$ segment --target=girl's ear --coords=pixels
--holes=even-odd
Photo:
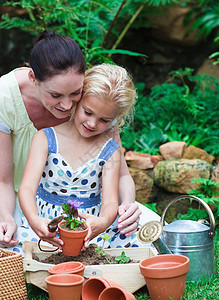
[[[37,81],[34,73],[32,69],[30,69],[28,75],[30,82],[36,85]]]

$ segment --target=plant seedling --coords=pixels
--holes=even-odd
[[[122,264],[130,262],[131,258],[126,256],[124,251],[122,251],[121,255],[116,257],[115,260],[119,263],[117,264]]]
[[[102,256],[106,256],[106,252],[103,250],[104,245],[105,241],[109,240],[111,237],[109,234],[105,233],[104,235],[99,235],[100,237],[103,241],[102,247],[98,247],[95,249],[95,253],[96,251],[99,255],[99,257]],[[105,258],[110,265],[112,263],[106,258],[108,257],[105,257]]]
[[[68,199],[67,202],[62,205],[63,213],[63,215],[67,215],[63,218],[68,222],[66,222],[65,227],[69,228],[73,230],[76,230],[79,225],[83,224],[83,221],[80,221],[78,218],[78,209],[81,204],[83,204],[83,202],[81,202],[74,200],[75,201]]]

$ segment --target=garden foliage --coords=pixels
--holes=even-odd
[[[129,34],[131,28],[143,28],[151,26],[148,16],[165,14],[166,8],[170,6],[189,6],[190,10],[186,16],[184,24],[190,26],[187,35],[192,31],[196,31],[196,38],[213,36],[216,46],[219,41],[219,0],[196,0],[192,1],[164,0],[98,0],[94,1],[86,0],[16,0],[14,1],[3,1],[2,6],[10,6],[23,9],[23,14],[19,16],[7,14],[1,16],[0,27],[6,29],[17,28],[27,32],[34,36],[46,29],[74,38],[80,46],[84,54],[88,67],[94,64],[105,62],[113,62],[113,54],[140,56],[146,57],[146,53],[137,53],[118,48],[125,35]],[[218,119],[219,111],[219,80],[207,75],[193,75],[193,70],[188,68],[171,72],[169,80],[160,85],[154,86],[149,94],[145,94],[145,83],[136,84],[139,96],[135,109],[135,118],[132,126],[127,126],[121,134],[123,146],[130,150],[154,154],[159,152],[159,145],[169,141],[185,141],[187,145],[199,146],[214,156],[219,156],[219,123]],[[187,285],[184,299],[215,299],[218,294],[218,278],[212,278],[208,285],[204,283],[194,283]],[[214,193],[215,183],[207,179],[193,179],[200,182],[199,188],[190,193],[203,199],[208,203],[215,206],[215,218],[218,223],[218,199]],[[34,289],[33,296],[29,291],[27,299],[48,299],[47,295],[42,294],[38,298]],[[186,217],[192,220],[198,212],[190,209]],[[217,51],[210,56],[217,59],[215,64],[219,63],[219,52]],[[203,209],[198,211],[199,217],[206,217],[206,213]],[[136,299],[150,299],[143,295],[136,295]],[[218,232],[216,247],[218,256]],[[218,258],[216,268],[218,273]],[[156,210],[155,203],[152,209]]]
[[[69,36],[76,40],[82,49],[88,66],[99,63],[112,61],[111,55],[116,54],[146,56],[144,53],[137,53],[126,50],[117,49],[119,44],[139,15],[145,7],[148,1],[128,0],[98,0],[94,1],[80,0],[76,1],[72,0],[63,1],[59,0],[55,1],[51,0],[20,0],[16,1],[7,1],[3,4],[19,8],[22,8],[27,12],[20,17],[3,14],[0,24],[0,28],[10,29],[11,28],[18,28],[31,34],[36,35],[46,29],[53,30],[57,33]],[[155,0],[155,4],[164,3],[175,2],[174,0]]]
[[[139,95],[135,110],[135,117],[133,125],[125,128],[121,134],[122,138],[123,146],[130,150],[145,152],[151,154],[159,153],[159,146],[163,143],[170,141],[184,141],[187,145],[193,145],[201,148],[205,150],[209,153],[217,156],[219,153],[219,121],[218,117],[219,113],[219,80],[206,74],[192,75],[192,69],[187,68],[170,72],[170,79],[162,84],[153,87],[149,95],[144,94],[144,84],[138,84]],[[177,83],[173,80],[178,79]]]

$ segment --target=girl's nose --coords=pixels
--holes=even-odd
[[[88,124],[90,128],[95,128],[96,126],[96,119],[92,117],[90,117],[88,121]]]

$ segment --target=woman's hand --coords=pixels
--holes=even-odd
[[[14,235],[17,229],[17,226],[14,220],[15,219],[8,221],[9,222],[5,221],[0,222],[0,247],[13,247],[17,245],[19,241],[14,239]]]
[[[139,223],[141,213],[142,213],[140,209],[139,208],[137,203],[123,203],[119,206],[118,211],[119,216],[118,223],[118,229],[120,229],[121,234],[125,234],[125,236],[129,236],[135,233],[137,230]]]

